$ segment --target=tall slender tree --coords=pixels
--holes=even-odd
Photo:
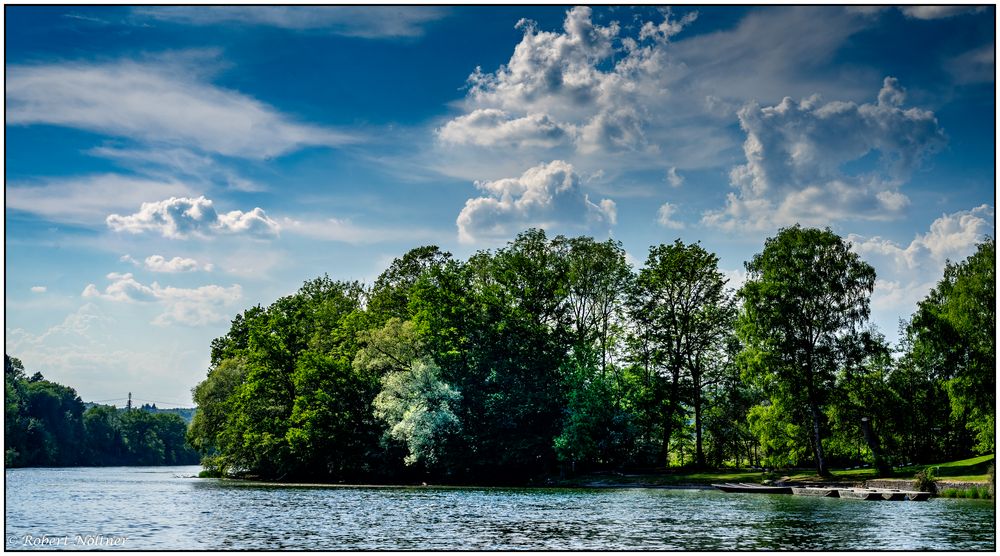
[[[726,280],[717,267],[718,258],[696,243],[688,245],[678,240],[671,244],[652,247],[646,262],[637,279],[637,295],[633,297],[632,316],[651,325],[654,348],[653,359],[666,379],[662,421],[663,432],[660,458],[665,463],[669,450],[669,443],[674,430],[674,422],[680,411],[682,402],[690,401],[695,413],[696,465],[705,466],[705,460],[702,442],[702,405],[706,373],[712,365],[713,353],[723,349],[726,332],[732,322],[733,308],[725,289]],[[689,401],[684,390],[691,392]]]

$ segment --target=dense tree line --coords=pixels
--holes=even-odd
[[[895,463],[928,461],[994,450],[994,242],[988,239],[968,261],[948,265],[945,275],[905,327],[905,340],[894,350],[868,322],[875,273],[833,231],[794,227],[781,230],[746,265],[748,280],[737,292],[728,287],[716,256],[698,244],[675,243],[651,247],[643,268],[633,271],[619,242],[548,236],[540,229],[526,230],[501,249],[479,252],[462,262],[433,246],[418,247],[395,260],[371,286],[319,277],[267,307],[253,306],[235,317],[228,333],[212,342],[209,375],[193,390],[198,409],[188,434],[210,472],[282,480],[433,479],[480,482],[520,481],[561,472],[616,468],[791,466],[813,465],[823,475],[833,466],[873,462],[884,470]]]
[[[186,442],[187,423],[178,414],[158,413],[141,409],[128,411],[109,406],[96,405],[87,409],[73,388],[46,380],[39,372],[27,377],[20,359],[5,355],[5,463],[6,467],[40,466],[177,465],[198,463],[198,455]]]

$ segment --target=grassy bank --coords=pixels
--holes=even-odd
[[[890,478],[911,479],[918,472],[930,468],[934,470],[934,476],[939,479],[946,479],[955,481],[984,482],[989,481],[989,467],[994,464],[995,455],[991,454],[967,459],[942,463],[905,466],[894,468]],[[876,471],[872,468],[832,470],[833,480],[838,481],[863,481],[877,478]],[[789,474],[787,479],[797,481],[824,481],[813,471]]]
[[[832,478],[821,478],[812,470],[790,470],[767,473],[756,471],[700,471],[696,472],[670,471],[651,473],[596,473],[584,474],[556,481],[561,486],[646,486],[651,487],[693,485],[706,485],[714,483],[735,482],[757,483],[778,479],[803,482],[860,482],[876,478],[876,471],[871,468],[832,470]],[[917,472],[933,467],[935,477],[952,481],[989,482],[989,467],[994,464],[995,456],[991,454],[957,461],[926,465],[905,466],[894,469],[891,478],[912,479]],[[956,492],[954,497],[971,497],[964,492]]]
[[[985,499],[990,499],[991,497],[988,487],[972,487],[974,488],[956,489],[944,489],[937,494],[942,497],[949,498]]]

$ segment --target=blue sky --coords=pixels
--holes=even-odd
[[[873,297],[873,322],[890,338],[940,276],[945,260],[963,260],[994,227],[995,7],[684,7],[666,9],[600,6],[408,7],[6,7],[5,347],[30,369],[75,387],[85,400],[122,398],[130,390],[139,398],[189,404],[190,390],[206,373],[211,339],[224,333],[232,316],[253,304],[268,304],[316,276],[371,282],[392,259],[419,245],[436,244],[460,257],[502,244],[527,227],[542,226],[547,232],[620,239],[637,267],[651,245],[682,239],[715,251],[734,288],[744,279],[743,265],[780,226],[828,226],[849,240],[880,276]]]

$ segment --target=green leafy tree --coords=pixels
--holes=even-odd
[[[787,405],[793,400],[777,396],[752,406],[747,415],[747,421],[751,432],[759,442],[762,452],[759,460],[768,468],[777,468],[794,466],[808,456],[810,448],[808,427],[800,424],[806,420],[800,407]]]
[[[410,320],[404,321],[392,316],[381,328],[360,332],[359,339],[362,346],[357,352],[352,364],[359,371],[381,376],[391,372],[400,372],[409,370],[413,362],[427,355],[423,341],[418,333],[415,323]]]
[[[649,361],[667,381],[660,381],[665,388],[662,419],[663,431],[660,460],[667,461],[670,438],[676,429],[674,423],[682,411],[682,403],[689,398],[695,415],[696,464],[703,467],[705,463],[702,435],[703,390],[707,382],[707,373],[716,368],[734,315],[734,309],[725,288],[726,280],[717,267],[718,258],[697,244],[686,245],[678,239],[672,244],[651,247],[645,266],[640,270],[630,312],[648,336]]]
[[[966,421],[968,427],[976,436],[976,449],[983,453],[995,450],[995,379],[996,375],[995,352],[996,325],[995,308],[995,241],[991,237],[978,246],[977,251],[960,264],[946,264],[943,278],[919,305],[908,328],[918,349],[926,349],[929,356],[925,360],[944,381],[950,398],[953,415]]]
[[[888,379],[888,386],[894,398],[900,402],[897,410],[891,412],[891,429],[899,455],[906,462],[932,462],[945,461],[952,455],[963,452],[962,446],[969,444],[964,441],[965,423],[957,423],[952,414],[949,397],[944,379],[937,375],[935,351],[922,342],[915,342],[914,333],[904,330],[901,348],[902,355],[891,369]]]
[[[760,466],[759,455],[759,446],[756,438],[750,430],[747,418],[751,408],[763,402],[763,395],[760,389],[741,379],[739,367],[736,360],[741,348],[737,338],[731,334],[726,341],[725,349],[716,363],[714,380],[707,384],[705,391],[707,409],[704,419],[704,425],[707,438],[706,459],[709,465],[716,468],[729,464],[736,467],[751,466]]]
[[[634,277],[620,242],[613,241],[597,242],[589,237],[566,238],[559,236],[552,241],[553,248],[565,258],[567,267],[565,305],[570,345],[569,356],[561,373],[564,377],[567,400],[562,431],[554,443],[559,461],[570,462],[573,469],[580,465],[610,465],[623,463],[631,449],[633,430],[631,415],[623,407],[624,380],[618,367],[614,364],[618,349],[615,341],[622,336],[625,297]]]
[[[633,275],[625,257],[625,252],[620,242],[613,241],[597,242],[590,237],[564,238],[560,236],[553,241],[555,248],[564,250],[567,263],[565,302],[567,306],[575,349],[599,354],[600,360],[599,369],[602,375],[606,373],[610,363],[615,326],[624,308],[624,298],[633,280]]]
[[[219,435],[226,426],[227,419],[233,410],[231,406],[232,398],[244,382],[248,371],[246,361],[238,357],[220,360],[209,372],[207,378],[192,389],[192,397],[198,409],[195,413],[187,434],[191,446],[206,456],[214,456],[220,450]],[[205,465],[213,469],[215,465]]]
[[[38,372],[27,378],[23,365],[17,358],[6,357],[5,364],[6,405],[5,410],[5,461],[8,466],[147,465],[191,464],[197,462],[197,455],[185,441],[186,423],[179,415],[138,410],[127,411],[108,406],[96,405],[84,410],[84,404],[72,388],[47,380]]]
[[[296,476],[314,478],[332,477],[340,479],[361,477],[373,471],[372,462],[377,452],[378,428],[371,414],[371,401],[377,391],[377,380],[373,375],[356,372],[349,359],[308,351],[300,355],[293,378],[296,396],[286,435],[292,461],[288,466]]]
[[[425,274],[417,283],[411,303],[415,323],[435,363],[440,366],[442,379],[464,395],[458,411],[463,433],[452,454],[457,472],[469,476],[490,476],[496,481],[517,480],[552,469],[556,462],[553,441],[562,428],[566,398],[565,366],[571,346],[566,304],[567,270],[565,251],[557,241],[550,242],[541,230],[529,230],[495,252],[479,252],[463,263],[449,262]]]
[[[906,404],[891,387],[889,379],[894,366],[890,350],[882,335],[872,330],[861,335],[862,342],[855,345],[862,352],[847,359],[855,363],[839,370],[836,382],[836,395],[827,412],[832,430],[831,442],[835,447],[833,452],[847,463],[856,463],[861,460],[874,465],[879,477],[891,476],[890,453],[896,451],[896,440],[891,433],[895,413]]]
[[[5,405],[4,422],[5,466],[19,466],[23,460],[26,449],[26,432],[27,424],[25,418],[25,391],[26,379],[22,362],[18,358],[5,355],[5,382],[4,391]]]
[[[766,240],[763,251],[746,264],[748,280],[738,293],[743,303],[737,327],[738,334],[745,346],[742,360],[747,373],[756,376],[772,398],[781,400],[781,405],[794,409],[794,424],[808,428],[817,471],[822,476],[830,475],[823,445],[826,424],[823,410],[833,389],[837,370],[849,365],[864,352],[857,347],[862,340],[860,331],[869,316],[869,302],[875,279],[875,270],[849,249],[849,245],[831,231],[796,226],[782,229],[776,236]],[[808,420],[799,417],[804,412]]]
[[[216,472],[276,478],[299,476],[341,476],[365,468],[365,460],[371,455],[367,449],[345,449],[353,441],[364,443],[363,438],[378,438],[372,430],[369,405],[376,392],[377,378],[356,376],[350,364],[358,348],[357,335],[366,325],[362,309],[364,290],[360,283],[334,281],[325,276],[304,283],[297,293],[279,299],[265,309],[248,310],[235,320],[227,335],[213,342],[213,366],[206,381],[196,388],[195,396],[200,405],[191,432],[192,441],[207,457],[205,461]],[[358,430],[358,436],[343,434],[344,430]]]
[[[411,250],[401,257],[394,260],[386,270],[380,274],[373,284],[368,305],[369,312],[380,322],[390,318],[406,320],[412,316],[409,305],[413,289],[422,276],[433,268],[439,267],[451,259],[451,254],[440,250],[436,245],[418,247]]]
[[[565,420],[560,435],[555,438],[554,443],[557,456],[562,461],[571,463],[571,470],[576,471],[577,465],[621,465],[627,463],[634,450],[635,429],[634,416],[624,405],[616,402],[618,386],[610,375],[595,373],[586,367],[575,370],[569,389]]]
[[[83,421],[85,432],[87,455],[88,461],[95,464],[116,465],[124,465],[127,460],[125,452],[125,443],[122,434],[119,416],[119,410],[112,406],[97,405],[90,408],[83,414]]]

